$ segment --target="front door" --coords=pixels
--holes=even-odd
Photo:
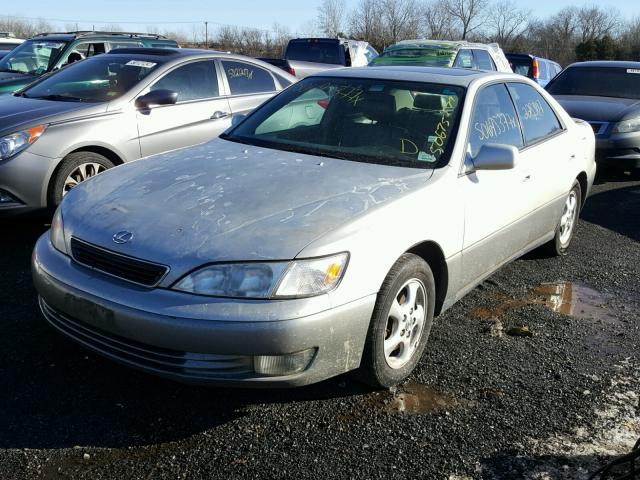
[[[170,71],[152,85],[149,90],[168,89],[178,93],[177,104],[153,107],[136,111],[142,157],[205,142],[215,138],[231,125],[231,116],[228,100],[220,95],[217,73],[214,60],[202,60],[181,65]]]
[[[473,284],[524,247],[529,236],[525,219],[530,211],[530,165],[525,161],[518,161],[514,169],[493,171],[487,170],[476,171],[460,176],[459,180],[462,184],[465,207],[465,228],[463,246],[463,286]],[[519,121],[514,107],[505,85],[501,83],[485,87],[477,95],[471,122],[466,164],[470,165],[484,144],[505,144],[521,148],[524,144]]]

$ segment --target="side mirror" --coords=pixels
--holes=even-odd
[[[231,121],[231,126],[234,127],[243,121],[247,116],[248,115],[243,114],[239,114],[237,115],[233,115]]]
[[[136,108],[141,109],[146,109],[153,106],[167,105],[176,104],[178,97],[177,92],[165,89],[157,89],[159,90],[154,90],[136,99],[135,104]]]
[[[513,169],[516,165],[519,154],[518,150],[515,146],[500,144],[485,144],[480,149],[475,158],[472,158],[472,165],[469,165],[468,172],[472,172],[478,170],[506,170]]]

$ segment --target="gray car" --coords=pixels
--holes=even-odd
[[[51,230],[38,240],[33,256],[32,270],[43,314],[53,326],[76,341],[108,357],[140,369],[182,381],[252,386],[309,384],[356,368],[361,378],[376,386],[390,386],[409,376],[426,347],[433,319],[503,264],[540,245],[554,255],[566,254],[595,174],[593,130],[585,122],[574,122],[550,95],[524,76],[449,68],[381,67],[337,70],[304,79],[262,105],[222,137],[202,145],[131,163],[100,175],[72,190],[57,209]]]
[[[268,64],[242,56],[212,51],[159,48],[133,48],[115,50],[80,61],[38,81],[25,90],[0,98],[0,214],[17,214],[56,205],[71,188],[97,173],[129,161],[211,140],[230,126],[232,115],[245,114],[279,91],[296,81],[294,77]]]

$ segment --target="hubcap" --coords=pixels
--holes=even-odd
[[[410,279],[400,289],[396,295],[389,311],[385,330],[384,347],[385,360],[389,366],[394,369],[400,368],[407,364],[412,357],[420,343],[426,316],[426,298],[425,288],[422,282],[416,279]]]
[[[576,191],[571,191],[566,201],[560,221],[560,243],[565,246],[571,238],[577,215],[577,209],[578,201]]]
[[[104,166],[98,163],[85,163],[80,165],[70,173],[68,177],[65,180],[62,193],[63,196],[78,184],[87,179],[107,169]]]

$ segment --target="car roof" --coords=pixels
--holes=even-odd
[[[119,32],[97,31],[78,31],[74,32],[47,32],[36,34],[28,39],[63,41],[71,41],[80,38],[90,38],[139,39],[143,39],[161,41],[169,41],[174,42],[174,41],[162,35],[156,34],[139,33],[133,32]]]
[[[514,74],[508,74],[476,70],[457,68],[453,68],[398,66],[374,66],[376,67],[348,68],[344,68],[327,70],[314,75],[312,77],[330,77],[353,78],[388,80],[397,80],[421,82],[446,83],[452,85],[466,87],[475,80],[484,77],[504,77],[505,75],[520,78]]]
[[[600,67],[623,68],[627,68],[640,69],[640,62],[626,61],[586,61],[584,62],[577,62],[570,65],[569,67],[581,68],[588,67]]]

